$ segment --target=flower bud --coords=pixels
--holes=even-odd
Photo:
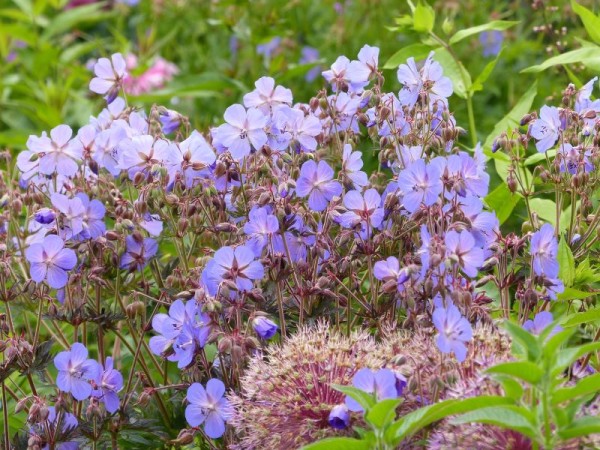
[[[335,429],[344,429],[348,427],[350,422],[350,416],[348,408],[345,404],[340,404],[335,406],[331,411],[328,420],[328,422],[331,427]]]
[[[258,316],[252,321],[253,327],[258,336],[262,339],[269,339],[273,337],[277,333],[278,329],[278,325],[269,319],[263,316]]]

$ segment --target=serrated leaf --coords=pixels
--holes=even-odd
[[[413,27],[415,31],[422,32],[430,32],[433,28],[435,21],[435,12],[432,7],[423,1],[419,0],[415,8],[413,15]]]
[[[596,44],[600,44],[600,18],[591,11],[579,4],[575,0],[571,0],[571,6],[574,12],[579,16],[582,21],[585,28],[589,36]]]
[[[540,381],[544,374],[543,370],[536,364],[528,361],[519,361],[517,362],[513,362],[501,363],[491,367],[485,371],[488,373],[493,374],[509,375],[527,382],[534,385]]]
[[[466,38],[480,33],[486,31],[500,31],[505,30],[514,26],[520,22],[518,21],[510,21],[496,20],[488,23],[477,26],[464,29],[457,32],[450,38],[449,43],[452,45]]]
[[[308,445],[301,448],[303,450],[368,450],[371,448],[371,444],[367,441],[359,440],[347,437],[336,437],[322,440]]]
[[[397,69],[400,64],[406,63],[408,58],[413,57],[417,61],[423,59],[428,55],[431,50],[431,46],[421,43],[417,43],[405,47],[396,52],[383,66],[384,69]]]
[[[564,236],[563,236],[559,243],[557,256],[557,260],[559,264],[559,277],[563,282],[566,287],[571,287],[575,278],[575,263],[574,259],[573,254]]]
[[[577,63],[581,63],[591,68],[596,67],[600,62],[600,47],[585,47],[579,49],[573,50],[550,58],[543,62],[542,64],[531,66],[521,71],[521,73],[538,73],[557,65],[563,65]]]
[[[515,430],[533,439],[535,438],[536,434],[531,415],[525,408],[509,405],[504,406],[497,406],[479,409],[465,414],[451,421],[452,424],[482,423],[494,425],[504,428]]]
[[[563,292],[557,295],[557,299],[561,301],[565,301],[577,299],[583,299],[594,296],[599,294],[596,292],[587,292],[583,291],[570,287],[566,287]]]

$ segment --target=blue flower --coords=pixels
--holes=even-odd
[[[54,289],[59,289],[65,287],[68,281],[68,276],[67,272],[74,268],[77,263],[77,257],[73,250],[64,248],[64,242],[59,236],[53,235],[49,235],[44,238],[43,243],[34,243],[25,250],[25,256],[30,264],[30,273],[32,280],[38,283],[46,280],[49,286]]]
[[[344,429],[348,427],[350,422],[350,416],[348,407],[344,404],[340,404],[333,407],[330,413],[328,418],[328,422],[331,427],[339,430]]]
[[[556,237],[554,235],[554,227],[550,224],[546,223],[536,232],[531,236],[531,254],[533,258],[533,267],[535,274],[540,276],[544,275],[549,278],[557,278],[559,271],[559,265],[557,260],[558,244]]]
[[[542,106],[540,113],[540,118],[531,123],[529,130],[529,134],[537,140],[536,145],[538,152],[545,152],[549,149],[554,146],[558,138],[561,127],[561,121],[559,115],[559,111],[557,107]]]
[[[185,415],[187,422],[193,427],[197,427],[204,423],[204,431],[208,437],[215,439],[221,437],[225,431],[225,423],[231,418],[232,412],[231,406],[226,398],[224,398],[225,390],[225,386],[219,379],[210,379],[206,385],[206,389],[199,383],[194,383],[188,388],[187,397],[189,404],[186,408]]]
[[[158,244],[153,238],[143,238],[140,242],[132,235],[126,237],[126,252],[121,256],[120,267],[122,269],[137,270],[142,270],[151,258],[155,256],[158,250]]]
[[[547,311],[542,311],[535,315],[534,320],[528,320],[523,324],[523,328],[533,334],[538,335],[542,333],[553,321],[553,314]],[[548,336],[549,337],[563,330],[562,327],[557,325]]]
[[[403,200],[403,204],[407,211],[413,213],[419,209],[422,203],[426,206],[431,206],[438,200],[443,188],[441,180],[441,172],[438,166],[432,163],[426,164],[424,160],[420,159],[406,166],[408,167],[400,172],[398,179],[398,185],[404,195]]]
[[[482,266],[484,261],[484,254],[482,249],[476,245],[475,239],[469,231],[464,230],[459,233],[453,230],[447,232],[445,238],[446,252],[446,256],[457,261],[465,274],[473,278],[477,276],[478,268]]]
[[[279,222],[276,216],[270,213],[266,207],[254,207],[249,214],[249,220],[244,226],[244,231],[248,237],[247,246],[252,249],[255,255],[259,257],[272,236],[279,231]]]
[[[296,183],[296,194],[300,197],[309,197],[308,202],[308,206],[314,211],[322,211],[326,209],[329,201],[333,200],[333,197],[341,195],[342,191],[342,187],[340,183],[333,180],[334,172],[332,168],[324,161],[319,161],[318,165],[314,160],[308,160],[301,166],[300,175]]]
[[[106,411],[112,414],[118,410],[119,406],[119,398],[117,393],[123,388],[123,377],[118,370],[114,369],[112,357],[107,357],[105,364],[101,371],[98,371],[98,374],[95,380],[96,385],[96,389],[92,391],[92,396],[101,400],[105,405]]]
[[[253,327],[258,336],[262,339],[270,339],[276,334],[278,329],[278,325],[269,319],[262,316],[257,316],[252,322]]]
[[[480,34],[479,40],[483,47],[482,55],[485,57],[492,56],[496,56],[500,52],[504,38],[503,33],[498,30],[493,30],[491,31],[485,31]]]
[[[100,366],[96,361],[88,358],[88,350],[82,343],[75,343],[69,351],[60,352],[54,359],[54,365],[58,370],[58,374],[56,380],[57,387],[64,392],[71,393],[76,400],[81,401],[89,398],[92,393],[92,387],[89,380],[96,380],[100,372]]]
[[[226,279],[235,285],[239,291],[250,291],[253,286],[253,281],[262,279],[264,276],[264,268],[260,261],[256,261],[255,253],[246,244],[235,248],[227,246],[223,247],[216,251],[212,259],[206,266],[202,274],[202,278],[210,294],[214,295],[218,292],[220,284]]]
[[[389,369],[381,369],[376,372],[368,368],[364,368],[357,371],[353,378],[353,386],[369,394],[374,394],[376,400],[380,401],[385,399],[398,398],[397,379],[395,373]],[[364,410],[357,401],[346,395],[345,403],[349,410],[355,412],[360,412]]]
[[[439,349],[443,353],[449,353],[453,352],[459,362],[463,362],[466,358],[467,350],[465,343],[472,339],[472,329],[471,325],[467,319],[463,317],[457,307],[448,301],[448,307],[444,307],[441,303],[441,299],[438,297],[432,319],[435,326],[439,333],[437,337],[436,343]]]

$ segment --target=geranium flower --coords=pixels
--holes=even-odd
[[[472,339],[472,329],[471,325],[467,319],[463,317],[458,309],[454,304],[450,303],[445,308],[438,297],[438,301],[432,317],[435,326],[439,333],[436,342],[439,349],[442,353],[449,353],[453,352],[459,362],[463,362],[466,358],[467,350],[465,343]]]
[[[204,423],[204,431],[208,437],[215,439],[221,437],[225,431],[225,424],[230,418],[232,414],[232,410],[228,400],[224,398],[225,390],[225,386],[219,379],[210,379],[206,385],[206,389],[199,383],[194,383],[188,388],[187,395],[187,399],[190,404],[186,407],[185,414],[186,420],[191,426],[197,427]]]
[[[561,127],[561,122],[558,108],[544,105],[540,111],[540,118],[531,123],[529,130],[529,134],[537,140],[536,145],[538,152],[545,152],[554,146],[558,138]]]
[[[301,166],[300,175],[296,183],[296,194],[300,197],[304,197],[308,196],[308,206],[314,211],[322,211],[327,208],[328,203],[333,197],[338,196],[342,193],[342,187],[339,182],[333,180],[334,171],[325,161],[321,161],[317,164],[314,160],[308,160]]]
[[[59,236],[53,235],[49,235],[44,238],[43,243],[35,243],[29,246],[25,251],[25,256],[30,264],[30,273],[32,280],[38,283],[46,280],[50,287],[56,289],[61,289],[67,284],[68,278],[67,271],[73,269],[77,263],[77,257],[73,250],[64,248],[64,242]]]
[[[96,380],[100,374],[100,366],[94,359],[88,359],[88,350],[82,343],[75,343],[69,351],[60,352],[54,359],[54,364],[58,370],[56,381],[57,387],[64,392],[71,393],[76,400],[81,401],[89,398],[92,393],[92,386],[89,380]]]
[[[265,115],[259,110],[255,108],[251,108],[247,110],[241,105],[236,104],[227,108],[224,114],[226,123],[214,130],[213,137],[216,145],[220,145],[224,147],[229,151],[233,158],[239,161],[249,155],[252,147],[257,150],[267,143],[267,136],[264,129],[269,121],[269,117]]]
[[[91,91],[105,96],[105,98],[108,104],[112,103],[117,96],[123,80],[126,75],[126,61],[120,53],[116,53],[112,55],[110,60],[107,58],[100,58],[94,66],[94,72],[96,77],[91,80],[89,87]]]

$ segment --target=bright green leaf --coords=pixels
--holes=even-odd
[[[485,372],[493,374],[509,375],[527,382],[531,384],[535,384],[538,383],[544,374],[543,370],[534,363],[527,361],[520,361],[514,362],[501,363],[491,367]]]
[[[600,18],[591,11],[579,4],[575,0],[571,0],[571,6],[574,12],[580,17],[589,36],[596,44],[600,44]]]
[[[598,293],[581,291],[577,289],[569,287],[566,287],[564,291],[557,296],[558,300],[563,301],[573,300],[578,299],[584,299],[593,296],[598,295]]]
[[[576,386],[557,389],[552,396],[552,404],[557,405],[563,402],[572,400],[576,398],[596,393],[600,390],[600,373],[596,373],[583,378],[575,385]]]
[[[501,427],[515,430],[533,439],[537,435],[533,424],[534,420],[526,409],[521,407],[507,405],[505,406],[495,406],[481,409],[467,413],[451,421],[452,424],[482,423],[494,425]]]
[[[575,263],[573,255],[571,250],[565,238],[562,237],[559,244],[558,249],[557,259],[559,264],[559,277],[563,282],[566,287],[571,287],[573,283],[575,276]]]
[[[588,311],[576,313],[565,317],[561,322],[562,326],[566,327],[570,327],[577,326],[583,324],[590,323],[594,323],[600,321],[600,308],[596,308]],[[588,294],[588,296],[593,294]]]
[[[386,399],[379,402],[369,410],[365,417],[365,419],[377,429],[382,429],[392,421],[395,417],[395,411],[402,401],[399,399]]]
[[[425,44],[417,43],[405,47],[396,52],[383,66],[384,69],[397,69],[400,64],[406,63],[408,58],[413,57],[416,61],[420,60],[424,58],[428,55],[431,50],[431,47]]]
[[[368,450],[371,448],[371,444],[367,441],[359,440],[347,437],[335,437],[322,440],[302,447],[302,450]]]
[[[531,66],[521,71],[521,73],[538,73],[557,65],[563,65],[577,63],[581,63],[591,68],[596,67],[600,62],[600,47],[585,47],[579,49],[573,50],[550,58],[543,62],[542,64]]]
[[[430,32],[433,28],[435,21],[435,12],[432,7],[423,1],[419,1],[415,8],[413,16],[413,27],[415,31],[422,32]]]
[[[501,49],[499,53],[496,56],[496,58],[488,63],[477,77],[473,83],[471,90],[473,92],[483,90],[483,86],[493,71],[502,54],[504,49]]]
[[[352,386],[346,386],[334,384],[332,387],[337,390],[349,396],[358,402],[365,411],[367,411],[375,405],[375,400],[373,395]]]
[[[524,165],[528,166],[529,165],[533,165],[539,163],[543,161],[546,161],[547,157],[551,162],[552,158],[556,155],[556,149],[551,149],[544,153],[536,153],[526,158],[524,162]]]
[[[456,43],[464,39],[473,35],[478,34],[485,31],[500,30],[505,30],[514,26],[520,22],[516,21],[510,21],[496,20],[488,23],[473,27],[464,29],[459,31],[452,36],[449,41],[451,45]]]
[[[534,212],[541,218],[545,221],[555,226],[556,222],[556,205],[554,201],[547,199],[533,198],[529,200],[530,209]]]
[[[584,436],[588,436],[593,434],[600,433],[600,417],[594,417],[588,416],[577,419],[572,423],[570,427],[562,430],[559,430],[558,434],[563,440],[567,440],[576,438]]]
[[[495,212],[498,219],[501,224],[509,218],[513,210],[519,202],[521,198],[519,195],[511,193],[506,184],[501,182],[492,192],[485,197],[485,202],[488,207]]]

